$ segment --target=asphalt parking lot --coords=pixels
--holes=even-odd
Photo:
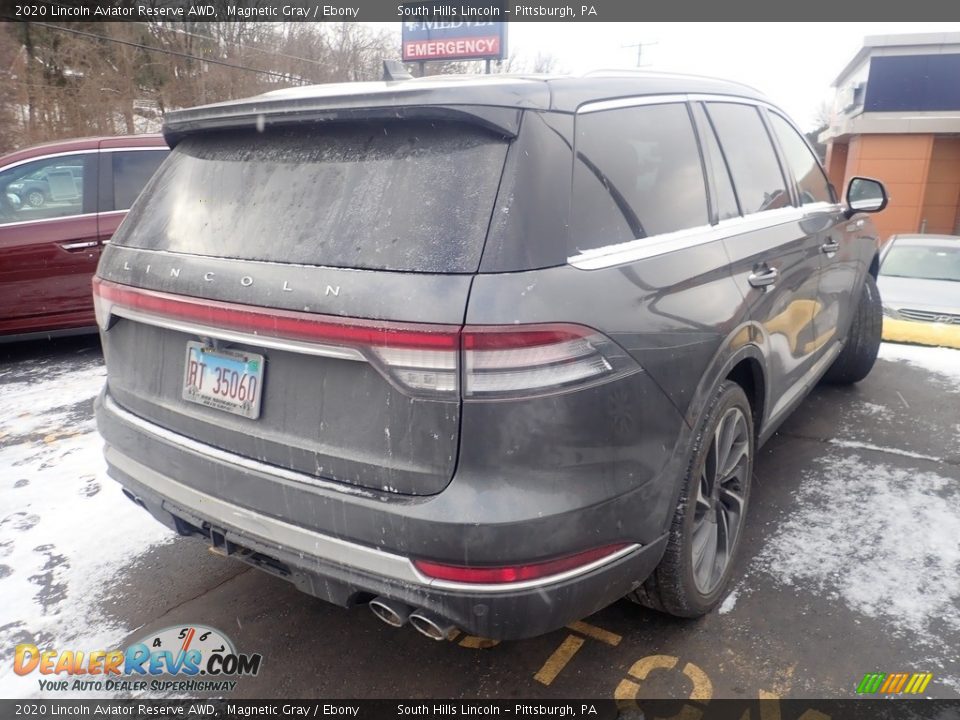
[[[100,351],[95,337],[0,347],[0,696],[41,695],[35,677],[17,677],[10,671],[13,645],[22,642],[76,649],[121,646],[167,626],[200,623],[224,630],[242,652],[262,652],[265,664],[257,677],[243,679],[231,697],[559,698],[698,697],[848,698],[866,672],[931,672],[926,697],[960,698],[960,351],[885,345],[871,377],[854,388],[818,388],[759,454],[745,542],[734,587],[719,611],[697,621],[676,620],[622,601],[564,630],[531,640],[496,644],[463,635],[449,643],[433,643],[409,628],[390,629],[363,607],[347,611],[305,596],[283,581],[209,553],[200,541],[175,538],[125,498],[105,473],[90,406],[103,381]]]

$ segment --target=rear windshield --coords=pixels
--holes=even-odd
[[[338,267],[430,272],[473,272],[477,271],[507,149],[507,140],[466,124],[433,122],[384,122],[288,129],[225,132],[189,137],[181,142],[161,168],[113,241],[119,245],[211,256]]]

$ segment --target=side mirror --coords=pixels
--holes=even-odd
[[[861,177],[854,177],[849,182],[846,194],[846,214],[848,218],[858,213],[873,213],[882,211],[888,205],[888,197],[882,183],[873,179]]]

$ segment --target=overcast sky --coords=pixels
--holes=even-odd
[[[602,68],[627,68],[637,66],[637,48],[621,46],[656,42],[643,48],[642,63],[648,69],[709,75],[739,81],[759,89],[789,113],[803,129],[815,128],[818,108],[825,99],[832,98],[830,84],[862,45],[864,36],[903,33],[960,31],[960,23],[640,23],[516,22],[509,25],[510,50],[532,58],[538,51],[555,55],[560,70],[576,72]]]

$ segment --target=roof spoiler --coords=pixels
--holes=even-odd
[[[297,125],[302,123],[353,122],[368,120],[440,120],[466,122],[508,138],[516,137],[519,132],[522,109],[495,106],[422,104],[411,98],[411,104],[367,105],[373,98],[350,101],[333,102],[329,99],[305,99],[287,102],[265,103],[241,103],[223,107],[209,107],[171,112],[166,118],[162,133],[171,149],[184,138],[193,134],[228,129],[263,130],[270,127]]]
[[[388,82],[395,81],[403,81],[413,79],[413,77],[408,71],[404,65],[398,61],[394,60],[383,60],[383,80]]]

